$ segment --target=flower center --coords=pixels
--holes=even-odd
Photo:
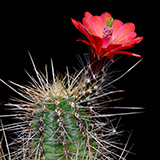
[[[102,38],[111,38],[112,35],[114,30],[113,27],[111,27],[105,26],[102,33]]]

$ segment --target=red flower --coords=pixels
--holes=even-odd
[[[77,29],[85,35],[88,40],[79,39],[80,42],[81,40],[84,44],[85,43],[91,47],[93,53],[97,55],[99,59],[101,59],[106,56],[107,57],[113,61],[113,55],[118,54],[124,54],[133,56],[137,57],[141,57],[141,56],[124,50],[132,47],[143,39],[143,37],[136,37],[137,35],[135,31],[135,25],[132,23],[124,23],[121,21],[117,19],[113,19],[110,13],[105,12],[99,16],[94,16],[90,13],[89,12],[85,12],[85,16],[82,20],[82,25],[79,21],[75,21],[75,20],[71,18],[72,22]]]

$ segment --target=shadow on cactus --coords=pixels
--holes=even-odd
[[[21,85],[10,81],[10,85],[2,80],[0,80],[23,98],[21,99],[12,99],[12,103],[5,104],[14,112],[10,116],[17,120],[17,122],[4,127],[2,121],[0,131],[3,131],[3,138],[6,144],[8,153],[4,153],[0,146],[1,151],[0,153],[1,159],[22,159],[27,160],[31,159],[38,160],[95,160],[102,159],[110,160],[115,159],[124,160],[130,151],[131,147],[128,147],[128,143],[131,133],[125,143],[119,141],[123,131],[119,130],[120,115],[125,115],[139,113],[139,111],[125,112],[113,112],[109,110],[126,110],[126,107],[109,107],[107,104],[111,102],[119,100],[120,98],[110,99],[109,96],[116,93],[123,92],[123,90],[116,90],[111,87],[114,82],[118,80],[126,74],[142,60],[139,61],[119,77],[113,80],[109,79],[112,73],[106,72],[111,62],[105,63],[109,59],[113,61],[113,54],[122,53],[121,49],[129,48],[143,39],[141,38],[134,40],[136,34],[128,36],[128,40],[127,45],[123,40],[123,46],[119,44],[114,44],[111,37],[115,30],[114,27],[118,25],[118,22],[112,19],[112,24],[107,13],[107,16],[103,16],[110,26],[105,27],[105,30],[112,26],[113,22],[113,31],[109,37],[98,38],[94,35],[92,35],[91,30],[87,30],[87,26],[83,27],[82,24],[72,19],[72,21],[77,28],[89,39],[92,51],[88,65],[75,73],[70,75],[68,69],[67,70],[65,76],[55,74],[52,61],[51,60],[52,76],[52,80],[49,80],[48,76],[47,65],[45,74],[38,71],[30,54],[30,57],[36,74],[36,78],[27,73],[31,80],[31,82],[27,85]],[[13,130],[16,136],[12,143],[8,144],[5,134],[8,130]],[[98,25],[96,21],[100,21],[100,17],[92,18],[92,15],[87,12],[86,15],[95,20],[93,21],[94,25]],[[100,40],[105,41],[105,48],[99,48],[101,52],[97,52],[97,48],[100,44]],[[89,25],[89,19],[84,19],[84,25]],[[143,108],[131,108],[128,109],[138,110]],[[123,54],[129,54],[129,52],[123,51]],[[11,84],[16,86],[18,89],[13,88]],[[118,27],[124,28],[121,23]],[[132,56],[140,57],[133,53]],[[1,118],[7,116],[2,114]],[[123,37],[125,32],[123,28]],[[86,40],[85,43],[90,44]],[[93,40],[97,45],[93,44]],[[111,49],[107,51],[107,47]],[[134,28],[132,24],[132,30]]]

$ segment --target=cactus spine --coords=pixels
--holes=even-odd
[[[121,158],[130,152],[125,147],[121,146],[122,144],[117,141],[118,139],[119,132],[116,130],[118,126],[114,127],[114,120],[110,119],[110,116],[113,117],[119,114],[108,114],[104,115],[102,111],[106,109],[104,106],[109,102],[114,101],[109,99],[107,101],[107,96],[115,93],[122,92],[122,90],[115,90],[106,92],[107,86],[105,79],[105,77],[109,75],[99,74],[95,75],[96,81],[93,80],[93,75],[91,78],[88,74],[89,68],[84,68],[79,72],[71,76],[68,71],[64,78],[60,78],[60,76],[55,76],[52,63],[53,80],[49,83],[47,70],[45,75],[39,72],[38,72],[32,59],[35,72],[36,72],[37,80],[28,74],[32,81],[29,85],[21,85],[11,82],[20,89],[16,90],[2,80],[1,81],[7,85],[21,96],[24,98],[22,99],[15,99],[16,102],[7,104],[14,112],[13,117],[21,121],[17,124],[16,122],[13,128],[19,133],[17,139],[9,146],[14,146],[15,151],[11,152],[11,157],[17,157],[17,159],[23,159],[28,160],[32,159],[37,160],[87,160],[106,159]],[[16,144],[19,148],[15,149]],[[101,101],[104,97],[106,100]],[[13,123],[10,128],[12,130]]]
[[[16,122],[3,126],[3,122],[1,121],[0,133],[2,130],[7,148],[8,154],[4,154],[2,147],[0,145],[0,159],[6,160],[6,156],[9,160],[13,159],[34,160],[111,160],[115,159],[125,160],[129,152],[127,149],[128,139],[125,145],[120,142],[118,136],[121,135],[122,131],[118,131],[118,126],[120,118],[116,124],[117,116],[131,114],[138,112],[125,112],[121,113],[117,112],[112,112],[108,109],[113,109],[114,107],[107,106],[108,102],[112,102],[120,99],[111,99],[109,95],[120,92],[124,90],[116,90],[111,85],[122,77],[141,61],[139,61],[126,72],[112,81],[110,77],[111,73],[107,72],[107,61],[110,60],[114,62],[113,56],[116,54],[124,54],[136,57],[141,57],[141,56],[131,52],[125,51],[141,41],[142,41],[143,37],[136,37],[135,26],[133,23],[127,23],[123,24],[120,20],[113,20],[111,14],[107,12],[102,13],[101,16],[93,16],[90,12],[85,12],[85,16],[82,21],[82,23],[71,18],[73,24],[88,40],[80,39],[78,40],[90,46],[91,52],[87,62],[89,64],[81,70],[73,75],[69,74],[68,69],[66,75],[62,78],[54,74],[53,63],[52,64],[52,72],[53,80],[49,81],[48,77],[47,66],[45,75],[37,71],[31,56],[31,60],[36,74],[36,78],[34,78],[29,74],[31,81],[29,85],[21,85],[11,82],[11,84],[19,88],[15,89],[10,85],[0,79],[1,81],[22,97],[18,99],[16,98],[10,103],[4,105],[8,106],[13,111],[13,115],[1,115],[0,117],[12,117]],[[12,143],[8,144],[5,134],[6,131],[12,131],[16,136]],[[120,109],[129,109],[124,107],[117,107],[119,112]],[[130,109],[135,109],[134,107]]]
[[[89,128],[88,124],[89,118],[85,118],[87,110],[80,108],[79,103],[76,97],[71,96],[65,88],[65,91],[62,82],[54,82],[51,87],[47,94],[46,99],[35,96],[37,100],[38,98],[37,104],[33,112],[33,120],[31,126],[33,130],[33,134],[36,136],[33,138],[31,148],[34,149],[36,148],[37,152],[34,153],[34,158],[51,159],[69,159],[69,157],[77,157],[78,159],[82,159],[82,156],[86,158],[87,154],[83,155],[86,146],[85,144],[87,140],[86,134],[87,130],[89,133]],[[91,146],[94,142],[90,137],[89,142]]]

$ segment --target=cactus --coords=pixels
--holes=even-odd
[[[120,76],[112,80],[112,72],[108,72],[110,64],[114,61],[113,56],[118,53],[138,57],[142,56],[127,51],[123,51],[123,49],[131,48],[135,44],[141,41],[144,37],[139,37],[135,38],[134,24],[128,23],[121,27],[119,35],[113,33],[115,28],[116,32],[122,23],[121,21],[113,20],[112,16],[108,13],[104,13],[100,16],[93,17],[89,12],[86,12],[83,21],[83,25],[79,22],[72,19],[72,22],[78,30],[84,34],[89,41],[79,39],[91,47],[91,54],[86,66],[81,69],[70,75],[68,69],[64,76],[60,74],[56,75],[54,72],[53,62],[51,60],[52,76],[52,81],[49,80],[48,76],[47,65],[45,69],[46,73],[44,74],[38,71],[30,54],[29,54],[36,74],[36,78],[27,73],[31,80],[31,82],[27,85],[21,85],[10,81],[11,84],[6,83],[1,78],[0,80],[14,91],[22,97],[20,98],[14,98],[11,103],[4,104],[11,110],[13,114],[0,116],[1,117],[11,117],[15,121],[8,125],[3,125],[2,120],[0,131],[3,131],[3,136],[7,145],[7,152],[9,153],[4,154],[2,148],[0,151],[0,158],[6,160],[6,156],[9,159],[38,160],[100,160],[98,159],[106,160],[121,159],[125,160],[131,148],[127,149],[131,132],[125,144],[118,141],[123,131],[119,130],[119,126],[120,118],[118,116],[139,113],[141,112],[119,112],[119,110],[129,108],[123,107],[110,107],[108,104],[121,98],[110,99],[110,95],[124,91],[122,90],[117,90],[111,85],[121,78],[140,62],[140,60]],[[5,131],[12,131],[15,138],[8,145],[5,133]],[[125,36],[125,26],[130,27]],[[99,34],[95,36],[95,30],[97,30]],[[102,23],[106,17],[107,23]],[[94,30],[91,26],[97,25]],[[129,109],[142,109],[133,107]],[[15,85],[18,89],[16,89],[11,85]],[[132,33],[132,36],[128,36],[130,32]],[[118,44],[120,39],[122,44]],[[107,60],[111,60],[112,62],[107,62]],[[110,111],[114,108],[114,112]]]
[[[122,147],[117,140],[118,140],[118,136],[121,131],[117,131],[113,124],[115,122],[109,117],[115,117],[122,114],[121,113],[113,114],[101,114],[106,109],[106,104],[114,100],[107,99],[107,96],[114,93],[123,92],[123,90],[115,90],[106,92],[107,85],[111,85],[111,82],[106,84],[104,79],[108,78],[108,74],[96,75],[96,82],[88,75],[89,68],[85,67],[74,75],[69,75],[69,71],[67,69],[67,74],[62,78],[54,74],[53,63],[52,66],[52,70],[53,80],[49,82],[48,77],[48,73],[46,70],[46,77],[43,73],[38,72],[31,57],[31,59],[37,76],[37,80],[28,74],[32,81],[29,85],[21,85],[11,82],[19,88],[19,90],[15,89],[2,80],[1,81],[7,85],[17,93],[23,97],[23,99],[15,99],[16,103],[10,103],[5,105],[9,106],[15,112],[13,116],[21,122],[13,124],[8,128],[16,130],[19,133],[17,138],[12,144],[15,150],[11,153],[11,157],[17,156],[19,159],[58,160],[58,159],[65,160],[86,160],[103,159],[122,158],[121,153],[125,152],[127,155],[129,151]],[[102,97],[107,100],[102,101]]]

